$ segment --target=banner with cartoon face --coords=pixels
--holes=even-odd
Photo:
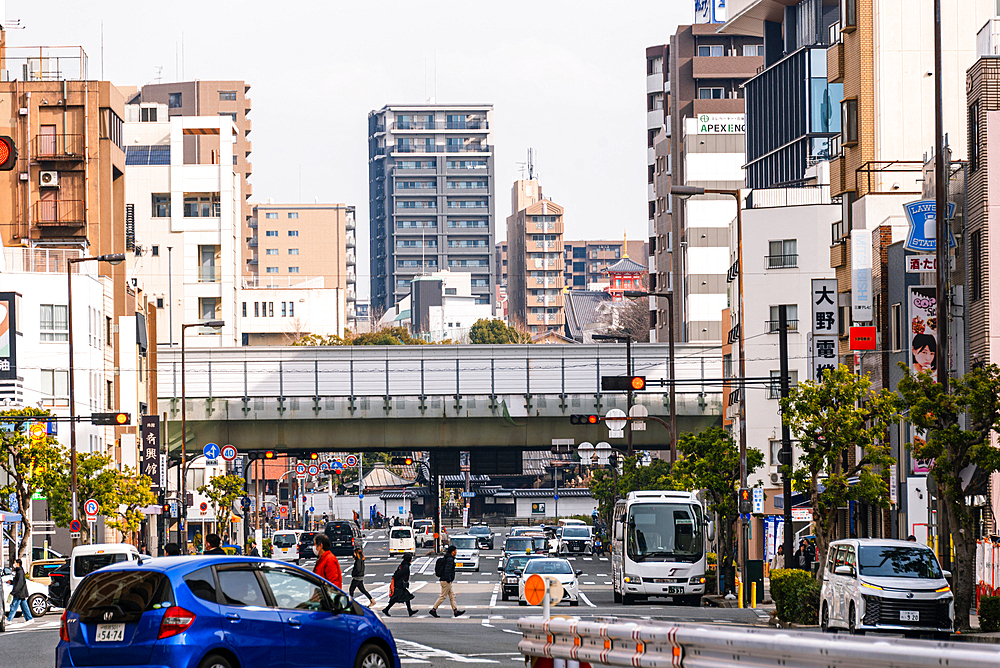
[[[938,322],[936,295],[936,286],[910,286],[908,290],[909,344],[909,365],[914,373],[926,372],[936,374],[938,359],[937,354],[938,342],[937,338]]]

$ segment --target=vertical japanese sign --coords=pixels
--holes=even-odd
[[[811,297],[812,309],[812,346],[809,377],[812,380],[820,380],[825,371],[835,369],[838,362],[839,330],[837,287],[837,279],[812,279]]]
[[[141,419],[141,474],[149,477],[151,481],[151,487],[157,488],[161,485],[160,464],[160,419],[158,415],[143,415]]]
[[[1,292],[0,297],[0,379],[9,380],[17,378],[16,356],[17,334],[17,293],[11,292]]]
[[[873,320],[872,270],[872,231],[862,229],[856,229],[851,231],[852,300],[852,317],[855,322],[869,322]]]
[[[935,374],[937,365],[937,319],[936,286],[909,286],[908,292],[909,344],[910,351],[909,358],[909,366],[915,373],[924,372]],[[912,474],[925,474],[931,469],[932,461],[912,458]],[[923,443],[926,435],[921,431],[911,426],[912,443]]]

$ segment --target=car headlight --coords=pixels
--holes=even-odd
[[[632,575],[626,575],[624,578],[624,582],[631,584],[642,584],[641,577]]]
[[[951,587],[946,585],[946,586],[939,588],[935,590],[935,593],[940,593],[949,592],[951,591]]]
[[[879,586],[866,582],[862,581],[861,584],[862,587],[869,588],[876,590],[883,590],[883,588]]]
[[[703,584],[706,582],[706,578],[703,576],[693,576],[689,578],[689,584]]]

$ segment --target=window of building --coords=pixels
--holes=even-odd
[[[177,92],[175,93],[169,93],[168,100],[168,108],[179,108],[183,106],[182,97],[182,93]]]
[[[268,237],[277,237],[278,235],[278,231],[276,230],[267,230],[269,231],[265,231],[265,236]]]
[[[698,57],[722,57],[724,54],[724,47],[721,45],[700,45],[698,48]]]
[[[457,288],[445,288],[445,295],[457,295]]]
[[[980,300],[983,296],[982,255],[983,251],[982,236],[982,230],[974,230],[970,236],[970,296],[973,301]]]
[[[140,122],[157,122],[157,107],[142,107],[140,110]]]
[[[299,215],[298,212],[288,212],[287,217],[290,219],[298,219]]]
[[[289,249],[288,250],[288,254],[291,255],[299,255],[299,249],[297,248],[291,248]]]
[[[161,309],[164,308],[164,299],[161,297],[156,299],[156,304],[157,308]]]
[[[780,385],[781,381],[780,370],[770,370],[771,381],[768,388],[768,399],[780,399]],[[797,370],[789,370],[789,388],[794,387],[797,383]],[[772,443],[777,442],[780,448],[781,440],[776,441],[772,441]]]
[[[268,302],[268,306],[269,316],[267,317],[274,317],[274,303],[272,302]]]
[[[766,259],[768,269],[797,267],[797,240],[791,239],[789,240],[775,240],[769,241],[769,254]]]
[[[242,302],[242,317],[247,317],[247,302]]]
[[[969,143],[968,150],[970,171],[977,171],[980,161],[980,148],[979,144],[980,140],[979,115],[979,102],[975,101],[969,108]]]
[[[221,246],[213,245],[199,245],[199,282],[218,282],[221,278],[221,272],[216,269],[221,259]]]
[[[855,98],[842,101],[842,146],[855,145],[858,141],[858,100]]]
[[[184,193],[184,217],[192,218],[197,217],[201,218],[218,217],[221,215],[221,205],[218,193]]]
[[[203,297],[199,299],[199,312],[202,320],[215,320],[220,319],[221,313],[221,299],[216,297]],[[220,331],[208,329],[212,333],[217,333]]]
[[[160,256],[159,255],[159,247],[158,245],[154,245],[152,246],[151,247],[151,256],[156,257]]]
[[[276,249],[269,248],[265,250],[265,254],[268,255],[278,255],[280,250]]]
[[[294,317],[294,302],[289,302],[288,305],[288,309],[289,309],[288,313],[289,317]]]
[[[152,202],[151,217],[156,218],[170,217],[170,194],[159,194],[155,193],[151,195]]]
[[[276,212],[266,212],[265,214],[265,218],[268,219],[277,219],[278,217],[278,213]]]
[[[69,375],[67,370],[41,369],[41,391],[43,395],[50,397],[67,398],[69,393]]]
[[[798,331],[797,305],[790,304],[786,306],[786,313],[788,328],[789,331]],[[772,305],[770,308],[770,318],[767,330],[768,332],[775,333],[779,331],[779,306]]]
[[[841,0],[840,4],[841,14],[841,32],[850,32],[857,28],[857,0]]]
[[[270,273],[268,274],[275,273],[279,273],[279,269],[278,267],[274,267],[268,266],[270,267],[266,267],[266,273]]]
[[[296,230],[288,230],[287,236],[290,237],[298,237],[300,233]]]
[[[233,123],[237,123],[237,113],[231,112],[218,112],[218,116],[225,116],[230,118]]]
[[[286,302],[281,302],[281,316],[283,317],[287,317],[286,308]]]
[[[259,302],[254,302],[254,317],[259,317]]]
[[[700,87],[698,90],[698,99],[724,99],[724,89],[721,87]]]
[[[292,266],[288,267],[288,273],[299,273],[299,268],[298,266],[290,267]]]
[[[742,46],[743,57],[756,57],[764,55],[764,48],[763,44],[756,44],[752,45],[746,44]]]
[[[236,101],[237,97],[236,91],[219,91],[219,97],[220,101]]]
[[[902,326],[901,303],[891,304],[890,311],[890,335],[892,351],[900,351],[902,348],[903,335],[902,337]]]
[[[233,155],[232,158],[232,163],[233,165],[237,165],[238,163],[238,157],[237,155]]]
[[[40,341],[68,341],[68,332],[67,309],[67,305],[40,304]]]

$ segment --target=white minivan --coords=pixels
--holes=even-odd
[[[298,544],[299,542],[299,532],[291,530],[283,530],[274,532],[271,540],[272,548],[272,558],[278,560],[299,563],[299,558]]]
[[[125,543],[116,543],[114,544],[95,544],[78,546],[72,550],[70,562],[70,592],[74,592],[81,581],[92,572],[106,566],[116,563],[127,561],[138,561],[140,557],[138,550],[135,546]]]
[[[406,526],[401,526],[397,527],[391,527],[389,535],[389,554],[415,553],[416,547],[414,533],[412,527]]]

